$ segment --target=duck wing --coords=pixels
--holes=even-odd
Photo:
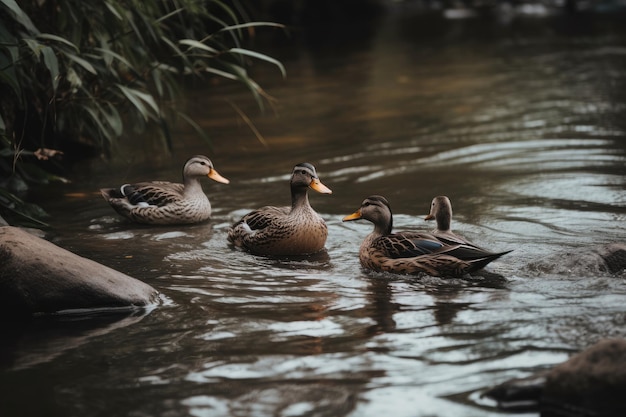
[[[496,253],[490,252],[471,244],[465,244],[454,241],[445,241],[429,234],[405,232],[377,237],[372,243],[373,252],[394,260],[414,258],[414,262],[419,263],[420,267],[432,275],[437,271],[437,275],[442,275],[442,271],[451,275],[460,275],[481,269],[494,260],[512,251]]]
[[[445,248],[445,245],[432,237],[428,235],[415,233],[396,233],[378,237],[372,243],[372,247],[381,252],[390,258],[396,259],[401,258],[410,258],[435,253],[440,251]]]
[[[275,224],[290,213],[290,207],[286,206],[282,207],[270,206],[266,206],[255,210],[243,216],[239,223],[245,222],[251,230],[261,230],[269,227]]]
[[[453,253],[456,247],[448,247],[430,237],[422,235],[415,235],[399,233],[376,238],[366,250],[365,256],[362,256],[361,261],[368,269],[404,274],[411,274],[424,273],[434,276],[463,276],[471,267],[471,263],[460,259],[449,253]]]
[[[128,200],[131,205],[147,205],[161,207],[180,201],[183,197],[184,185],[179,183],[163,182],[159,180],[154,182],[148,182],[132,184],[127,184],[120,187],[120,194]]]

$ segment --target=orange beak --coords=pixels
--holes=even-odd
[[[424,219],[425,220],[431,220],[435,219],[435,216],[431,214],[427,215]]]
[[[362,218],[360,209],[358,209],[358,210],[351,214],[343,218],[342,221],[348,221],[357,220]]]
[[[320,193],[329,194],[333,193],[330,189],[320,182],[320,180],[316,178],[314,178],[310,184],[310,188]]]
[[[207,175],[208,177],[217,182],[228,184],[230,181],[227,179],[221,176],[215,169],[211,169],[209,173]]]

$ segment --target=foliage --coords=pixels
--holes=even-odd
[[[29,0],[18,3],[14,0],[0,0],[0,153],[14,158],[24,149],[52,148],[57,149],[69,148],[71,143],[83,143],[103,151],[130,126],[136,131],[142,131],[149,123],[160,126],[165,137],[170,144],[168,123],[179,118],[197,125],[173,106],[182,78],[192,76],[217,76],[241,82],[249,88],[259,105],[263,107],[264,93],[245,70],[252,58],[276,65],[283,75],[285,71],[281,63],[270,57],[242,47],[246,34],[259,26],[282,27],[277,24],[265,22],[245,22],[239,16],[240,5],[218,0],[111,0],[95,1],[73,0]]]

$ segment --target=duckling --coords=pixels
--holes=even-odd
[[[489,252],[472,245],[468,245],[460,243],[451,244],[432,234],[417,232],[400,232],[392,233],[393,223],[393,217],[389,203],[385,197],[377,195],[372,195],[365,199],[357,211],[343,218],[343,222],[361,219],[368,220],[374,224],[374,230],[363,241],[360,247],[359,254],[360,263],[364,268],[376,271],[385,271],[400,274],[415,274],[424,273],[434,276],[444,276],[459,277],[483,268],[489,263],[508,252],[496,253]]]
[[[211,218],[211,204],[203,190],[199,179],[206,176],[220,183],[228,184],[229,180],[221,176],[214,168],[210,159],[201,155],[196,155],[187,160],[183,168],[183,184],[161,181],[143,182],[132,184],[125,184],[118,188],[108,188],[100,190],[101,194],[117,213],[136,223],[159,225],[184,224],[198,223]]]
[[[255,210],[243,216],[239,221],[232,225],[228,232],[228,241],[234,245],[255,254],[278,256],[303,255],[319,252],[324,248],[328,232],[326,223],[323,219],[310,205],[307,192],[309,188],[324,194],[332,194],[331,190],[321,183],[314,166],[308,163],[299,163],[293,169],[290,181],[291,195],[291,206],[278,207],[274,206],[266,206]]]

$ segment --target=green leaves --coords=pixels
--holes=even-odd
[[[43,33],[37,35],[37,39],[53,41],[54,42],[58,42],[67,46],[74,50],[75,52],[79,52],[79,48],[73,43],[66,39],[60,36],[55,35],[51,34]]]
[[[154,99],[150,94],[144,93],[138,90],[126,87],[119,84],[117,86],[126,98],[127,98],[146,121],[150,119],[159,120],[160,110]]]
[[[244,68],[253,60],[268,63],[278,68],[282,76],[286,76],[285,68],[277,59],[241,46],[248,29],[261,27],[280,28],[284,26],[269,22],[241,22],[235,10],[220,0],[201,2],[193,0],[180,0],[176,2],[145,2],[141,0],[108,0],[101,2],[87,2],[80,0],[58,0],[58,11],[46,32],[40,32],[25,10],[14,0],[0,0],[0,5],[7,13],[0,16],[0,84],[6,84],[15,94],[16,104],[24,105],[24,98],[48,96],[47,105],[55,104],[54,111],[63,113],[48,117],[45,121],[62,119],[66,136],[84,136],[87,132],[97,146],[104,146],[124,132],[97,121],[103,108],[111,106],[132,120],[136,115],[145,122],[162,123],[161,117],[169,112],[161,106],[172,104],[180,82],[184,76],[206,77],[212,75],[240,82],[249,89],[262,109],[264,97],[260,88]],[[28,2],[23,4],[35,16],[45,16],[46,2]],[[47,80],[41,78],[41,69],[48,74]],[[212,26],[215,30],[207,36],[206,28]],[[76,111],[77,103],[85,107],[84,111]],[[1,114],[7,127],[7,114]],[[22,28],[16,32],[5,28]],[[88,116],[80,121],[80,114]],[[101,131],[94,135],[94,128]]]
[[[55,54],[53,48],[46,46],[41,49],[44,64],[48,70],[50,74],[53,90],[54,93],[56,93],[59,84],[60,78],[59,65],[58,60]]]
[[[36,28],[29,17],[17,4],[14,0],[0,0],[0,5],[4,6],[9,12],[12,16],[14,20],[25,28],[29,32],[34,33],[38,32]]]
[[[199,41],[191,39],[183,39],[179,41],[179,44],[189,46],[189,50],[193,49],[197,49],[208,52],[213,56],[218,55],[219,51],[216,49],[210,47]]]
[[[279,61],[268,56],[260,53],[245,49],[239,48],[232,48],[228,52],[235,54],[245,55],[274,64],[279,68],[283,77],[286,77],[286,72],[284,66]]]
[[[282,25],[269,22],[249,22],[241,18],[240,3],[235,7],[221,0],[182,0],[170,1],[120,0],[87,1],[81,0],[32,1],[0,0],[0,125],[0,175],[11,174],[14,164],[5,153],[24,155],[24,149],[31,150],[53,142],[45,135],[52,133],[55,141],[65,140],[87,144],[99,151],[105,151],[131,127],[135,132],[151,124],[160,128],[166,143],[171,143],[169,122],[184,121],[208,141],[208,136],[199,124],[180,111],[176,102],[183,81],[188,77],[220,77],[247,87],[262,110],[267,97],[261,88],[251,77],[246,68],[253,62],[273,65],[286,77],[285,67],[278,60],[245,47],[246,37],[258,28],[283,29]]]

